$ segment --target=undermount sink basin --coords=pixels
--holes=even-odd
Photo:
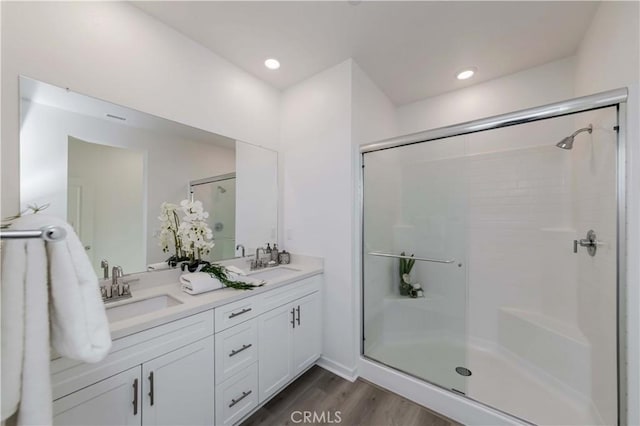
[[[168,295],[161,295],[146,299],[134,301],[114,306],[106,306],[106,312],[109,322],[116,322],[163,309],[181,304],[182,302]]]
[[[283,266],[279,266],[250,273],[247,275],[253,278],[260,279],[267,281],[275,279],[286,276],[299,271],[300,270]]]

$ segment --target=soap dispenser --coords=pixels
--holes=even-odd
[[[277,243],[274,243],[273,248],[271,252],[271,260],[275,262],[275,263],[279,263],[279,254],[277,246]]]

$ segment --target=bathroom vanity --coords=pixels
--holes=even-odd
[[[141,280],[132,286],[133,298],[108,306],[113,342],[113,346],[108,356],[98,364],[81,363],[62,358],[54,358],[51,365],[54,401],[54,424],[75,425],[155,425],[159,424],[220,425],[238,424],[316,362],[322,351],[322,260],[296,255],[297,261],[286,267],[271,268],[255,272],[254,276],[267,280],[265,286],[245,291],[227,288],[194,296],[181,292],[178,281],[179,271],[174,270],[139,274],[134,277]],[[137,313],[131,307],[142,307]]]

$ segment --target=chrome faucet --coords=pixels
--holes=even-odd
[[[106,280],[109,278],[109,264],[107,260],[106,259],[102,259],[100,265],[103,270],[103,279]]]
[[[236,250],[237,250],[241,249],[242,257],[245,257],[245,246],[243,244],[239,244],[237,245],[236,246]]]
[[[256,248],[256,252],[255,259],[251,262],[250,269],[252,270],[259,269],[263,267],[263,263],[260,259],[259,254],[260,250],[262,250],[263,254],[266,253],[265,249],[262,247],[258,247]]]
[[[114,266],[112,269],[112,285],[117,285],[118,283],[118,278],[121,278],[123,275],[123,270],[121,266]]]
[[[105,303],[111,302],[132,297],[129,282],[139,281],[139,279],[134,279],[126,281],[122,279],[124,275],[122,267],[118,266],[114,266],[112,269],[112,282],[111,286],[105,285],[100,286],[100,290],[102,298]]]

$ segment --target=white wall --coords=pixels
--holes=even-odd
[[[640,261],[640,169],[639,91],[640,59],[640,6],[638,2],[602,2],[599,7],[576,55],[575,92],[578,96],[627,86],[630,92],[627,115],[627,143],[626,147],[627,161],[627,286],[626,303],[627,307],[628,349],[627,353],[628,409],[627,423],[631,425],[640,425]]]
[[[574,57],[570,57],[469,87],[398,107],[397,111],[398,117],[399,134],[406,134],[491,116],[573,98]]]
[[[235,232],[236,244],[241,244],[245,246],[247,255],[253,253],[257,247],[261,247],[268,243],[277,242],[278,208],[278,156],[276,152],[260,147],[237,141],[236,146],[236,191],[238,195],[235,208],[236,220],[236,228]],[[236,255],[240,256],[241,252],[237,250]]]
[[[398,124],[396,118],[396,107],[389,99],[374,83],[355,61],[352,61],[352,114],[351,118],[352,126],[352,141],[354,145],[358,146],[362,144],[392,137],[398,133]]]
[[[348,60],[310,78],[283,92],[281,149],[283,153],[285,247],[294,252],[325,257],[324,343],[323,364],[348,378],[354,375],[359,349],[359,312],[356,300],[359,290],[359,248],[354,241],[353,235],[360,235],[356,225],[358,218],[358,199],[355,183],[359,180],[358,165],[359,159],[358,144],[379,137],[390,137],[396,132],[395,107],[354,61]]]
[[[352,280],[352,268],[353,226],[350,213],[352,208],[351,119],[351,61],[348,60],[292,87],[283,92],[282,113],[282,138],[281,142],[284,176],[284,195],[285,248],[291,252],[324,257],[325,276],[324,311],[324,339],[323,356],[345,374],[351,374],[355,363],[355,350],[357,338],[352,327],[355,287]]]
[[[203,47],[125,2],[1,2],[2,14],[2,148],[2,218],[18,211],[19,140],[18,76],[23,75],[72,90],[237,139],[278,149],[279,139],[279,122],[280,92],[236,67]]]

